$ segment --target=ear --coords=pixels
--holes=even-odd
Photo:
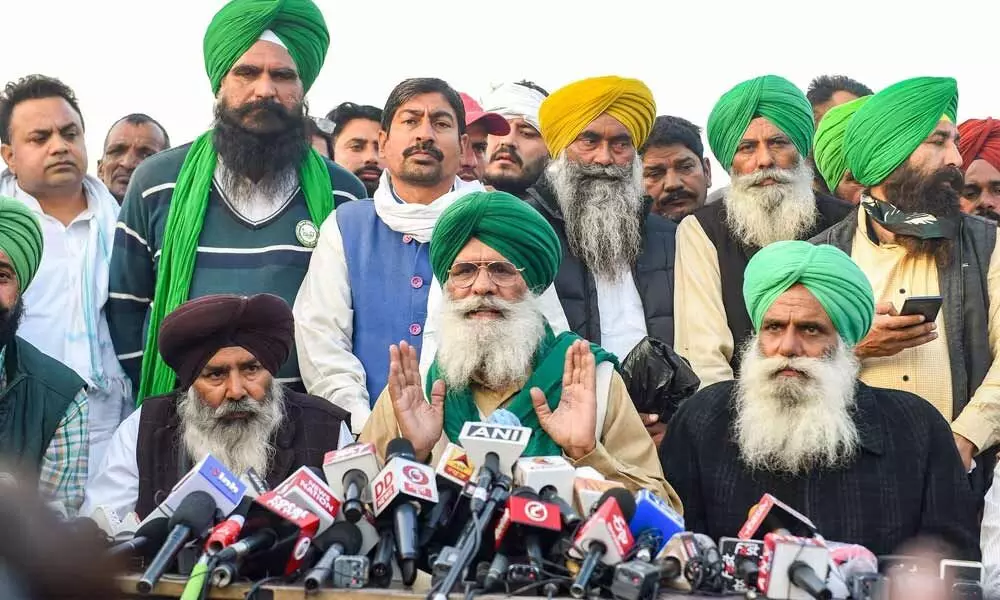
[[[469,143],[469,138],[468,134],[462,134],[459,139],[460,143],[460,151],[459,156],[462,156],[468,151],[470,142]]]
[[[712,184],[711,164],[709,159],[710,158],[706,157],[702,159],[703,167],[705,175],[707,188],[711,188]]]
[[[97,164],[97,174],[99,179],[103,178],[102,167],[103,169],[103,157],[102,159],[98,159]]]
[[[388,132],[384,130],[380,129],[378,135],[378,145],[377,143],[378,150],[377,150],[379,159],[386,160],[385,147],[388,136]]]
[[[11,172],[16,174],[14,155],[14,152],[12,146],[8,144],[2,144],[0,147],[0,156]]]

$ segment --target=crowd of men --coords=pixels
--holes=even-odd
[[[504,407],[534,431],[527,455],[560,454],[634,490],[651,489],[684,513],[689,530],[733,536],[754,501],[768,491],[810,516],[827,536],[888,554],[917,539],[933,541],[950,557],[979,558],[1000,578],[1000,484],[992,486],[1000,429],[1000,283],[996,234],[1000,211],[1000,121],[985,117],[958,121],[958,82],[948,77],[917,77],[874,91],[846,77],[818,77],[805,93],[781,76],[765,75],[736,84],[718,99],[706,123],[707,146],[730,179],[716,191],[700,127],[680,116],[661,116],[645,83],[616,75],[587,78],[551,92],[528,80],[504,83],[479,100],[436,78],[408,78],[393,89],[382,108],[345,102],[320,119],[305,114],[305,96],[321,71],[330,41],[325,17],[311,0],[272,3],[232,0],[215,15],[204,36],[205,69],[215,98],[213,128],[173,148],[167,131],[148,114],[130,113],[109,127],[95,177],[86,173],[85,121],[73,91],[54,77],[30,74],[6,84],[0,99],[0,321],[0,451],[65,515],[88,514],[98,506],[147,515],[191,465],[210,452],[237,473],[253,468],[272,483],[357,438],[384,447],[399,434],[412,441],[418,459],[435,462],[464,425]],[[639,411],[622,373],[651,339],[686,360],[702,386],[674,411]],[[941,296],[939,313],[902,314],[907,298]]]

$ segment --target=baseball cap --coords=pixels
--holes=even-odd
[[[486,112],[479,103],[466,93],[460,92],[461,97],[466,115],[466,127],[482,120],[486,128],[489,135],[507,135],[510,131],[510,126],[507,120],[503,116],[493,112]]]

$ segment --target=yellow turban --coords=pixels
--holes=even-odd
[[[656,114],[655,100],[649,88],[640,80],[613,76],[606,76],[586,79],[572,83],[554,92],[543,101],[539,110],[541,134],[551,155],[555,157],[570,144],[588,125],[605,112],[623,124],[629,132],[636,148],[641,147],[650,133]]]

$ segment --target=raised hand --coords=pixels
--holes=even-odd
[[[394,345],[390,346],[390,362],[388,380],[388,389],[396,421],[402,435],[412,443],[418,460],[425,460],[441,437],[443,429],[443,408],[445,393],[445,384],[441,379],[433,383],[430,404],[426,400],[421,380],[416,350],[404,340],[398,347]]]
[[[563,450],[567,457],[578,461],[596,448],[595,432],[597,403],[596,398],[596,363],[588,343],[582,340],[578,340],[571,345],[566,354],[560,403],[555,411],[550,410],[544,392],[537,387],[530,390],[534,408],[542,428]]]

